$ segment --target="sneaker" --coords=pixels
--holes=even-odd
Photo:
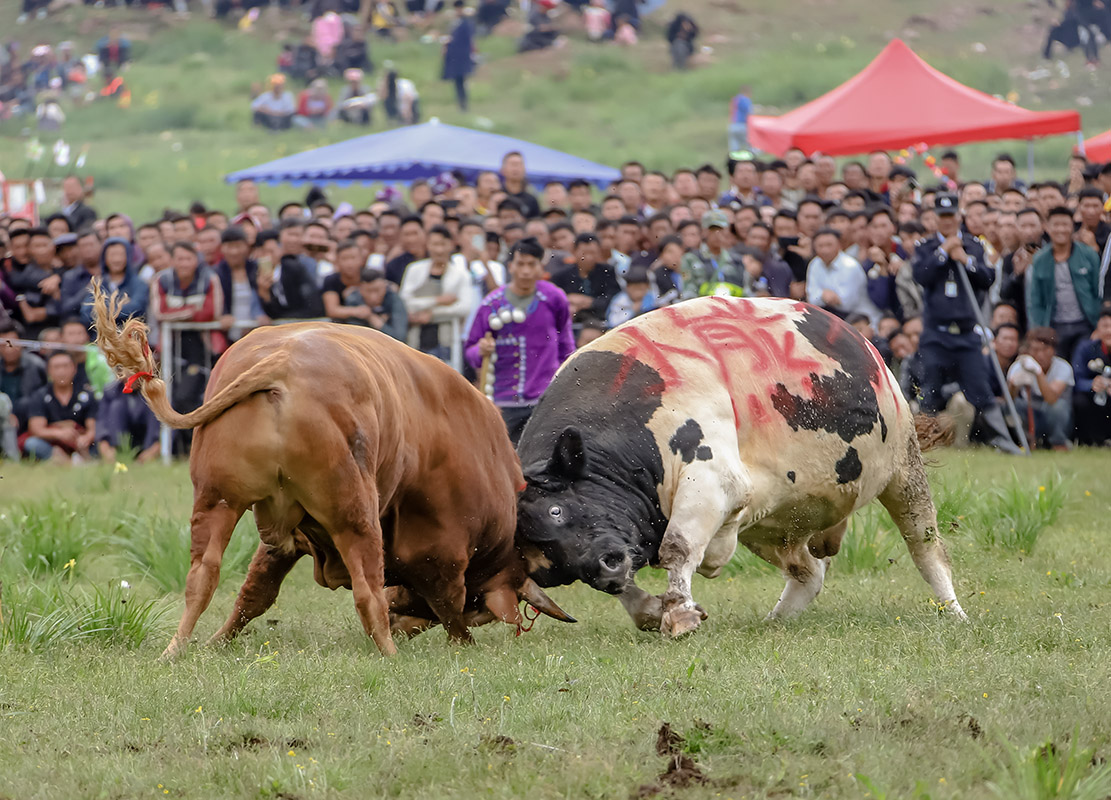
[[[28,20],[28,14],[24,13],[20,15],[16,19],[17,24],[25,24]]]
[[[36,13],[36,19],[41,20],[46,19],[47,15],[47,9],[41,7]]]

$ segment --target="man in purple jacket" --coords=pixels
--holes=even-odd
[[[500,409],[512,442],[516,444],[529,417],[558,368],[575,348],[568,300],[563,291],[548,281],[540,280],[544,248],[535,238],[529,237],[517,242],[510,251],[509,283],[487,295],[477,313],[465,343],[466,360],[478,370],[486,357],[490,359],[485,386],[480,386]]]

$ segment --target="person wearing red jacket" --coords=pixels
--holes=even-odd
[[[224,309],[221,283],[213,270],[201,264],[197,249],[191,243],[179,242],[171,247],[172,267],[159,273],[151,284],[151,316],[158,322],[213,322]],[[174,332],[174,364],[163,366],[163,370],[173,370],[174,407],[195,409],[202,401],[212,358],[227,346],[223,334],[218,331],[185,331]]]
[[[325,78],[318,78],[299,94],[297,111],[293,121],[297,126],[307,128],[314,127],[323,128],[332,117],[333,103],[328,91],[328,86]]]

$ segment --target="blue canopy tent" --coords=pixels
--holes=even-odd
[[[433,121],[359,137],[290,156],[229,174],[225,179],[229,183],[247,179],[269,184],[327,182],[343,185],[360,182],[404,182],[433,177],[445,171],[460,171],[472,182],[481,171],[499,171],[503,157],[510,152],[519,151],[524,159],[530,181],[536,184],[584,179],[602,188],[621,177],[618,170],[548,148],[508,137],[445,124]]]

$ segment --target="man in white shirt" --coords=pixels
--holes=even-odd
[[[442,226],[435,226],[428,232],[427,241],[428,258],[413,262],[406,267],[400,286],[399,293],[407,309],[410,325],[408,343],[415,348],[449,362],[454,341],[452,337],[452,321],[457,320],[460,326],[454,334],[461,340],[462,326],[473,305],[474,292],[470,270],[462,257],[453,258],[454,242],[448,229]]]
[[[816,255],[808,265],[806,284],[806,298],[809,303],[825,309],[843,318],[854,313],[866,315],[874,326],[878,321],[879,313],[868,297],[867,290],[867,276],[859,262],[842,252],[840,233],[832,228],[823,228],[816,233],[813,239],[813,245]]]
[[[1007,372],[1008,387],[1014,397],[1020,424],[1027,425],[1032,415],[1034,427],[1031,445],[1045,438],[1054,450],[1068,450],[1070,445],[1072,421],[1072,388],[1075,382],[1073,369],[1067,361],[1055,355],[1058,334],[1050,327],[1037,327],[1030,330],[1026,337],[1026,354],[1019,356]]]

